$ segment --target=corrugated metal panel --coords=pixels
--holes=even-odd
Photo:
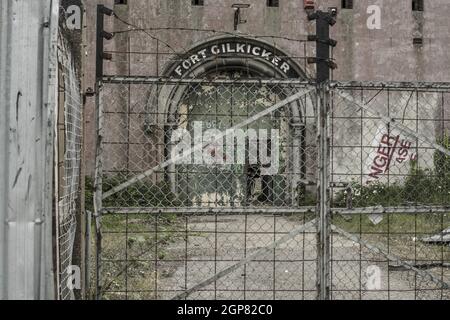
[[[52,212],[53,154],[55,107],[57,89],[56,64],[58,5],[56,0],[1,0],[0,7],[0,99],[1,107],[0,122],[0,299],[53,299],[54,293],[52,262]]]

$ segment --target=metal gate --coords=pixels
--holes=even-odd
[[[312,78],[307,55],[313,53],[306,40],[209,30],[174,28],[146,28],[148,22],[131,23],[100,6],[98,18],[97,88],[97,151],[94,204],[97,224],[96,292],[99,299],[293,299],[449,299],[450,175],[450,85],[435,83],[344,83],[332,81],[318,85],[304,80]],[[175,49],[161,38],[184,34],[196,39],[201,32],[204,42],[187,52],[183,47]],[[112,15],[119,30],[112,34],[104,33],[103,14]],[[303,56],[289,56],[276,46],[283,43],[296,48]],[[103,55],[103,41],[114,37],[114,45]],[[110,64],[103,64],[102,58],[112,58]],[[274,40],[271,45],[261,39]]]
[[[449,299],[449,233],[450,164],[448,111],[449,86],[439,84],[399,83],[332,83],[318,87],[306,82],[287,80],[192,79],[187,80],[135,77],[104,77],[99,99],[99,138],[96,181],[96,210],[98,217],[97,262],[97,292],[99,298],[118,299]]]
[[[99,159],[97,181],[98,210],[102,213],[101,244],[99,255],[99,290],[106,298],[193,299],[274,299],[315,298],[316,290],[315,189],[316,121],[314,88],[307,83],[287,80],[258,81],[252,80],[185,80],[175,81],[127,80],[129,86],[124,88],[122,79],[106,79],[102,92]]]
[[[329,292],[328,297],[334,299],[449,299],[450,220],[448,215],[450,195],[449,180],[450,158],[449,121],[449,85],[428,83],[332,83],[331,88],[330,130],[331,150],[330,190],[332,211],[330,215]]]

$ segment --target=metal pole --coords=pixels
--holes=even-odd
[[[318,251],[317,286],[319,300],[328,300],[330,297],[329,273],[330,265],[330,215],[331,214],[329,181],[330,173],[329,167],[330,161],[330,154],[328,130],[328,117],[329,105],[328,92],[324,85],[319,85],[318,104],[319,113],[318,122],[319,159],[318,206],[317,211],[319,216],[317,241]]]
[[[101,293],[102,289],[101,284],[101,266],[102,240],[101,225],[102,203],[102,143],[102,108],[101,95],[103,72],[103,61],[104,39],[103,35],[104,29],[104,19],[105,9],[104,5],[98,5],[97,8],[96,53],[96,76],[95,89],[96,97],[95,101],[96,109],[96,129],[97,137],[95,177],[94,208],[94,214],[96,230],[96,291],[95,293],[97,301],[101,299]]]
[[[319,172],[317,213],[319,218],[318,222],[317,237],[317,291],[319,300],[330,300],[330,294],[330,217],[331,213],[330,194],[330,142],[328,133],[329,125],[329,87],[328,83],[330,79],[330,25],[333,25],[333,18],[330,13],[326,13],[318,10],[315,14],[316,21],[317,55],[316,59],[317,65],[317,76],[318,110],[318,137],[319,159],[318,168]]]
[[[103,57],[104,43],[104,39],[102,35],[102,33],[104,30],[104,5],[98,5],[97,8],[97,17],[96,40],[96,80],[97,82],[102,78],[103,74]]]
[[[102,239],[101,227],[102,207],[102,190],[103,181],[102,177],[103,173],[102,158],[102,112],[101,89],[101,83],[97,82],[96,87],[97,85],[96,92],[97,92],[96,99],[97,123],[97,141],[96,158],[95,181],[94,206],[94,212],[96,231],[96,299],[101,300],[101,267]]]
[[[316,34],[317,40],[316,44],[317,64],[317,83],[322,83],[330,80],[330,68],[329,64],[330,54],[330,47],[327,41],[329,41],[330,26],[329,22],[324,17],[329,13],[324,13],[319,11],[317,20],[316,25]]]
[[[83,281],[82,292],[82,299],[87,300],[90,289],[90,230],[91,224],[90,217],[91,213],[86,211],[85,200],[86,168],[84,155],[80,160],[80,206],[82,218],[80,222],[81,230],[81,248],[82,257],[81,259],[83,268],[82,269],[82,277]],[[86,145],[85,137],[86,129],[86,115],[83,110],[82,114],[82,146]],[[87,37],[86,28],[83,27],[81,32],[82,46],[86,43]],[[86,92],[85,87],[86,83],[84,77],[81,77],[81,91],[82,93]],[[81,67],[81,74],[85,75],[86,67],[86,62],[84,58]],[[86,10],[84,6],[82,6],[83,10],[83,26],[86,26]],[[86,106],[86,100],[83,98],[82,106],[84,111]],[[80,50],[80,56],[82,51]]]

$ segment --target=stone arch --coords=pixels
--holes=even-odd
[[[240,70],[247,71],[253,78],[278,79],[289,79],[310,80],[303,69],[284,52],[263,41],[250,38],[238,37],[218,37],[202,43],[193,47],[183,56],[174,58],[163,73],[164,78],[181,79],[208,79],[213,78],[215,73],[227,70]],[[177,110],[187,86],[186,84],[163,84],[153,88],[149,94],[148,107],[162,118],[154,119],[157,123],[171,123],[171,117]],[[262,54],[265,50],[272,53],[271,58],[277,57],[281,60],[277,63],[281,66],[285,63],[289,65],[289,72],[285,73],[282,69],[274,65],[271,59],[267,59],[249,54],[236,53],[232,54],[222,52],[216,55],[210,55],[195,64],[180,76],[176,72],[178,66],[191,57],[203,50],[209,50],[213,46],[217,46],[221,47],[228,44],[244,44],[252,48],[259,47]],[[293,119],[300,119],[308,113],[308,107],[298,102],[292,105],[290,109]]]
[[[150,90],[147,107],[154,118],[148,120],[147,126],[149,134],[155,131],[154,127],[164,125],[164,136],[169,137],[172,130],[176,129],[177,123],[176,115],[189,87],[186,83],[176,83],[180,79],[212,79],[221,72],[232,70],[248,74],[247,78],[266,79],[287,79],[310,80],[300,66],[294,61],[290,59],[289,55],[265,42],[249,38],[237,37],[219,37],[207,41],[193,47],[184,56],[175,58],[168,66],[163,74],[165,78],[170,78],[174,81],[156,85]],[[293,141],[289,156],[296,157],[293,161],[297,170],[301,171],[298,176],[290,182],[292,190],[296,189],[300,181],[306,180],[305,154],[306,144],[306,118],[314,116],[314,109],[313,96],[294,102],[286,109],[290,119],[290,130]],[[295,88],[283,89],[283,95],[288,96],[295,93]],[[172,187],[176,184],[174,175],[168,174]],[[167,149],[165,152],[166,156],[170,155],[170,143],[165,143]],[[208,50],[212,53],[214,48],[219,49],[221,53],[215,54],[207,54]],[[167,172],[176,172],[175,165],[168,168]],[[191,61],[188,63],[183,65],[183,61]],[[285,68],[286,64],[289,65],[289,69]],[[267,59],[267,52],[271,54]],[[253,53],[260,53],[259,57]],[[296,198],[293,194],[290,198]]]

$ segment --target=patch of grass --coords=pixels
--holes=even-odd
[[[181,203],[172,191],[169,183],[163,182],[155,184],[147,181],[148,182],[139,182],[123,190],[104,200],[103,204],[103,208],[114,207],[177,207],[181,205]],[[85,189],[86,209],[92,212],[94,211],[94,204],[95,182],[93,178],[86,176]],[[104,177],[102,185],[104,193],[127,181],[130,177],[126,175],[117,175],[110,177]]]
[[[429,170],[425,170],[418,168],[417,164],[413,163],[409,174],[403,183],[393,183],[388,185],[381,183],[374,183],[367,185],[362,185],[356,183],[352,185],[352,204],[354,208],[362,207],[383,206],[387,207],[413,205],[447,205],[450,198],[450,183],[447,181],[443,181],[442,176]],[[333,203],[333,207],[343,208],[347,206],[347,201],[348,195],[345,189],[334,196]]]
[[[141,181],[123,190],[104,200],[103,206],[105,207],[176,207],[181,205],[181,202],[177,200],[176,196],[172,191],[170,184],[167,182],[153,183],[149,181]],[[130,177],[126,175],[118,175],[111,177],[104,177],[103,182],[103,192],[107,192],[112,189],[128,181]]]
[[[176,214],[152,215],[154,214],[136,214],[105,214],[102,218],[102,229],[106,232],[126,232],[131,233],[154,232],[157,225],[158,229],[158,232],[164,232],[166,228],[172,228],[172,224],[176,222],[177,218]]]
[[[135,214],[126,216],[122,214],[111,214],[103,217],[103,227],[104,231],[102,245],[103,249],[102,258],[105,262],[103,264],[103,286],[105,299],[125,299],[125,291],[130,292],[127,299],[155,299],[154,291],[158,278],[164,277],[164,274],[156,272],[158,265],[171,258],[171,252],[168,248],[171,244],[184,240],[184,233],[179,232],[183,226],[180,221],[175,215],[167,215],[161,216],[155,215]]]
[[[359,215],[355,215],[350,217],[346,217],[335,215],[332,222],[337,226],[351,233],[378,233],[382,234],[393,233],[416,234],[420,235],[433,234],[437,234],[450,225],[450,218],[449,214],[420,214],[416,215],[398,214],[382,215],[382,221],[378,224],[374,224],[366,213]]]

